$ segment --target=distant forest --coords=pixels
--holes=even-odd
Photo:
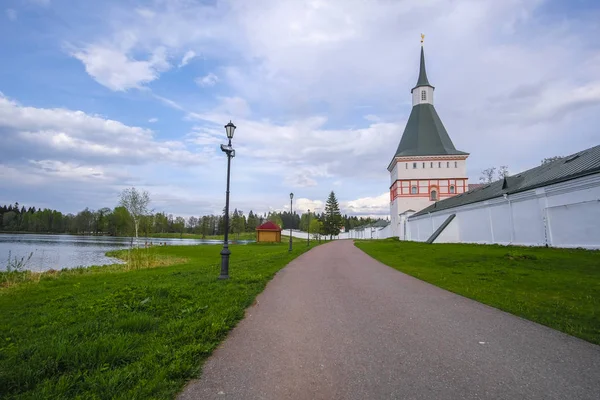
[[[94,210],[86,208],[75,215],[71,214],[64,214],[58,210],[29,208],[22,206],[18,202],[13,205],[6,205],[0,206],[0,231],[9,232],[52,233],[61,233],[95,235],[128,236],[132,234],[133,228],[129,212],[123,207],[105,208]],[[140,235],[148,236],[152,234],[169,233],[191,233],[205,235],[220,235],[224,234],[225,227],[223,215],[211,215],[185,218],[164,213],[156,213],[142,217],[140,223]],[[230,233],[254,232],[256,227],[269,220],[278,224],[284,229],[296,229],[307,230],[309,215],[285,212],[274,212],[262,214],[256,214],[252,211],[247,214],[236,209],[230,214]],[[342,224],[346,230],[371,223],[378,219],[342,215]],[[310,219],[324,220],[323,214],[311,213]]]

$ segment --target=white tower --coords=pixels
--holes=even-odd
[[[411,90],[413,107],[398,147],[388,167],[391,179],[390,190],[392,233],[402,239],[407,239],[405,221],[407,216],[440,200],[468,191],[468,179],[466,173],[466,160],[469,154],[458,150],[454,146],[433,105],[434,87],[429,83],[426,73],[423,47],[421,47],[420,70],[416,86]]]

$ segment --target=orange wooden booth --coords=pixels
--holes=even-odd
[[[281,228],[276,224],[270,221],[268,221],[256,228],[257,236],[257,242],[281,242]]]

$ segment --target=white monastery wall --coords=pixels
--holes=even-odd
[[[594,175],[523,192],[508,196],[437,212],[433,214],[410,218],[408,222],[409,240],[424,241],[442,224],[449,215],[456,214],[455,218],[435,242],[491,243],[540,246],[600,248],[600,173]]]

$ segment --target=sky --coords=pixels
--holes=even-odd
[[[435,89],[435,106],[456,148],[471,153],[466,163],[470,183],[477,183],[483,169],[507,164],[512,174],[539,165],[542,158],[573,153],[600,144],[600,3],[595,0],[252,0],[101,0],[2,0],[0,8],[0,203],[52,208],[67,212],[117,206],[119,193],[128,186],[149,192],[154,210],[190,217],[222,212],[225,200],[226,158],[219,145],[226,142],[224,125],[231,120],[237,127],[232,145],[236,150],[231,172],[231,207],[248,212],[289,211],[289,192],[294,192],[294,211],[321,210],[330,191],[334,190],[344,214],[388,217],[390,176],[386,169],[400,140],[411,108],[410,90],[417,81],[421,33],[426,34],[424,45],[428,76]]]

